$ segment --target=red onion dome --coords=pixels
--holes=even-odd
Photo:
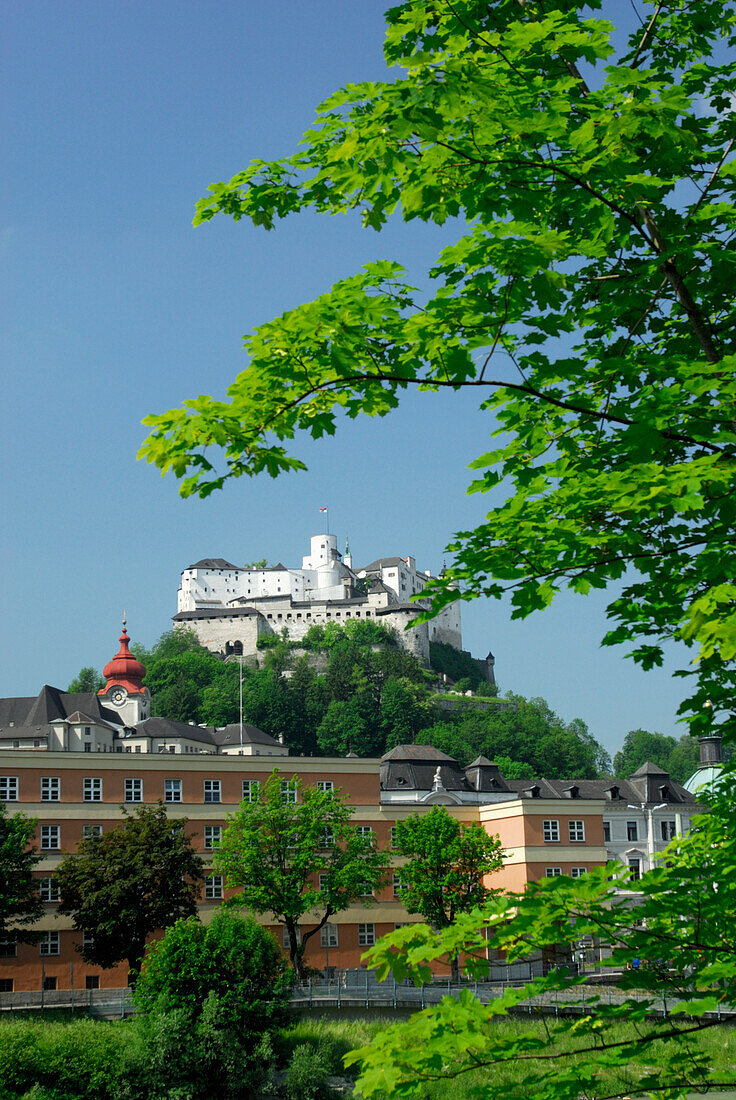
[[[113,682],[122,684],[129,690],[140,691],[142,687],[142,681],[147,670],[131,653],[129,649],[129,637],[124,623],[122,633],[119,639],[120,649],[113,659],[104,667],[103,672],[107,682],[102,694],[108,689]]]

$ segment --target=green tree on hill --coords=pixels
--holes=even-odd
[[[92,693],[96,693],[105,686],[105,679],[98,670],[90,666],[84,666],[72,680],[67,688],[67,692],[71,694]]]
[[[622,748],[614,757],[614,767],[615,775],[620,778],[627,778],[648,760],[659,766],[679,782],[683,782],[698,768],[699,752],[697,742],[687,735],[678,740],[673,737],[640,729],[627,732]]]

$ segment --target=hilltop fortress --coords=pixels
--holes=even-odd
[[[381,558],[361,568],[354,568],[348,545],[344,556],[338,551],[336,534],[313,535],[310,554],[303,557],[301,568],[289,568],[280,563],[264,568],[240,567],[220,558],[198,560],[183,571],[174,623],[194,630],[203,646],[224,655],[255,655],[259,638],[284,632],[291,641],[299,641],[312,625],[333,622],[343,625],[349,620],[371,620],[396,629],[400,644],[414,654],[423,665],[429,665],[429,642],[442,642],[462,650],[460,600],[446,607],[432,621],[405,630],[408,623],[428,601],[410,601],[411,597],[422,591],[432,574],[418,571],[413,556]]]

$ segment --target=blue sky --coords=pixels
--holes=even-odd
[[[382,2],[254,2],[17,0],[1,5],[0,95],[4,156],[0,205],[3,518],[0,695],[35,694],[44,682],[64,687],[83,664],[102,665],[114,652],[123,607],[134,639],[149,644],[170,625],[181,570],[202,556],[223,556],[237,563],[262,557],[296,566],[320,526],[319,506],[329,505],[332,529],[350,540],[355,562],[413,553],[420,568],[440,569],[450,535],[481,520],[483,498],[465,496],[469,460],[488,448],[489,422],[469,395],[415,396],[389,419],[352,423],[331,440],[297,445],[310,471],[276,480],[241,480],[207,501],[179,499],[175,481],[134,459],[145,433],[140,419],[200,392],[220,394],[245,361],[240,338],[250,327],[316,295],[369,260],[395,258],[418,280],[452,230],[397,223],[378,236],[350,219],[300,216],[269,233],[219,218],[195,230],[190,226],[195,202],[213,181],[230,178],[252,158],[277,157],[292,151],[319,100],[347,81],[382,77]],[[464,607],[465,644],[478,656],[494,651],[501,688],[544,697],[566,719],[580,716],[611,751],[637,726],[680,735],[674,716],[683,688],[668,669],[644,675],[618,650],[600,650],[605,600],[564,595],[551,610],[515,624],[502,604],[478,601]]]

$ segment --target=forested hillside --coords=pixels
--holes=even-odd
[[[590,778],[611,772],[611,760],[580,719],[563,722],[543,700],[508,694],[503,698],[493,699],[491,687],[477,677],[477,667],[467,655],[448,656],[444,647],[433,647],[434,668],[428,671],[396,643],[395,635],[377,624],[353,622],[344,626],[312,627],[300,647],[275,637],[261,650],[259,664],[243,660],[243,719],[284,740],[294,754],[379,756],[397,744],[409,742],[430,743],[457,758],[464,766],[480,753],[497,761],[509,778],[533,776]],[[147,669],[146,682],[153,696],[153,714],[180,721],[220,726],[238,721],[240,668],[235,660],[226,662],[200,645],[193,632],[179,629],[165,633],[151,648],[133,647]],[[471,696],[446,690],[441,676],[453,673],[460,674],[458,686],[467,690],[469,678],[477,692]]]

